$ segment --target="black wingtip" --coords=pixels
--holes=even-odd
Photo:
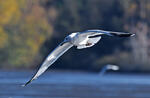
[[[127,34],[123,33],[125,34],[120,34],[119,37],[129,37],[134,36],[134,35],[130,33],[125,33]]]
[[[135,35],[136,34],[128,33],[119,33],[111,32],[110,34],[114,36],[123,37],[131,37]]]
[[[33,79],[30,80],[26,83],[23,85],[21,86],[24,87],[26,86],[33,81]]]

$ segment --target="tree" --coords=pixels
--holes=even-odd
[[[47,16],[47,10],[40,4],[40,0],[35,1],[27,0],[0,0],[0,7],[1,5],[0,12],[1,12],[0,17],[0,40],[1,38],[0,47],[0,51],[2,55],[0,56],[1,66],[6,67],[30,67],[30,65],[32,65],[39,62],[35,62],[41,55],[39,52],[40,49],[44,42],[51,36],[53,29],[53,27]]]
[[[148,0],[135,0],[131,1],[127,1],[127,3],[128,4],[124,5],[125,9],[125,19],[126,23],[125,28],[131,32],[135,33],[137,35],[133,38],[132,38],[130,42],[131,42],[132,53],[132,57],[134,61],[134,64],[143,70],[150,70],[150,67],[148,66],[150,63],[149,58],[150,60],[149,47],[150,49],[149,38],[149,24],[150,18],[149,20],[150,5],[150,1]]]

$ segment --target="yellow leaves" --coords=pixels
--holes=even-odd
[[[34,55],[37,53],[40,47],[44,42],[46,39],[51,33],[52,29],[51,30],[51,25],[47,22],[43,8],[37,7],[39,6],[34,6],[31,12],[32,13],[28,13],[30,14],[26,16],[24,26],[23,24],[23,28],[27,30],[25,33],[26,33],[26,38],[27,36],[26,43],[29,48],[31,52],[32,51],[31,53]],[[37,12],[36,10],[38,10],[38,14]]]
[[[2,48],[6,45],[4,44],[7,44],[8,38],[8,36],[3,29],[3,28],[0,27],[0,48]]]
[[[129,10],[126,10],[128,15],[132,15],[131,16],[136,12],[137,8],[137,4],[135,3],[130,3],[128,8],[127,9]]]
[[[18,5],[20,8],[24,8],[26,4],[26,2],[30,1],[28,0],[16,0],[18,3]],[[29,0],[31,1],[33,0]]]
[[[0,50],[8,55],[7,57],[7,65],[16,66],[16,67],[23,66],[31,65],[34,61],[34,60],[38,58],[39,54],[40,54],[39,51],[41,47],[46,40],[48,38],[51,36],[53,28],[50,22],[49,20],[48,22],[48,15],[46,10],[39,4],[40,0],[0,0]],[[2,58],[5,56],[1,56],[0,61],[2,61]],[[2,62],[2,63],[6,63],[6,62]]]
[[[34,54],[35,56],[35,52],[36,54],[39,48],[39,46],[38,42],[37,42],[33,39],[29,38],[29,40],[28,38],[26,43],[28,48],[29,46],[29,50],[33,56]]]
[[[51,24],[48,23],[48,21],[45,10],[41,7],[38,5],[34,5],[31,10],[31,12],[27,15],[25,19],[25,23],[24,27],[29,30],[30,30],[29,33],[34,36],[35,33],[39,34],[42,35],[40,34],[45,34],[46,37],[50,35],[52,31]],[[27,24],[29,25],[26,25]]]
[[[12,19],[14,22],[19,19],[20,15],[20,11],[17,3],[18,0],[0,0],[0,25],[3,25],[8,24]]]

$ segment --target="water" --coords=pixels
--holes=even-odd
[[[0,98],[150,98],[150,75],[146,75],[126,74],[108,74],[104,76],[100,76],[99,74],[93,73],[81,72],[61,71],[49,71],[45,73],[38,79],[34,81],[26,87],[21,87],[22,83],[23,84],[30,79],[33,73],[33,71],[0,71]]]

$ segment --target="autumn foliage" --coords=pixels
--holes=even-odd
[[[39,3],[39,1],[31,2],[33,1],[27,0],[0,0],[0,46],[0,54],[1,52],[0,58],[1,64],[4,67],[19,66],[17,67],[29,66],[32,64],[36,56],[39,56],[39,53],[38,53],[41,46],[45,41],[48,37],[49,39],[51,35],[53,30],[52,26],[50,22],[48,22],[47,12],[46,11]]]
[[[135,33],[137,35],[130,39],[124,39],[105,37],[98,44],[91,48],[80,50],[72,49],[62,57],[60,61],[55,63],[56,68],[80,69],[93,70],[99,70],[103,65],[108,64],[116,64],[121,67],[121,71],[150,71],[150,54],[149,50],[150,46],[149,41],[150,37],[149,33],[150,11],[150,0],[0,0],[0,63],[0,67],[7,68],[29,68],[37,66],[41,64],[44,59],[63,39],[67,35],[72,32],[83,31],[89,29],[101,29],[113,31],[118,31]]]

